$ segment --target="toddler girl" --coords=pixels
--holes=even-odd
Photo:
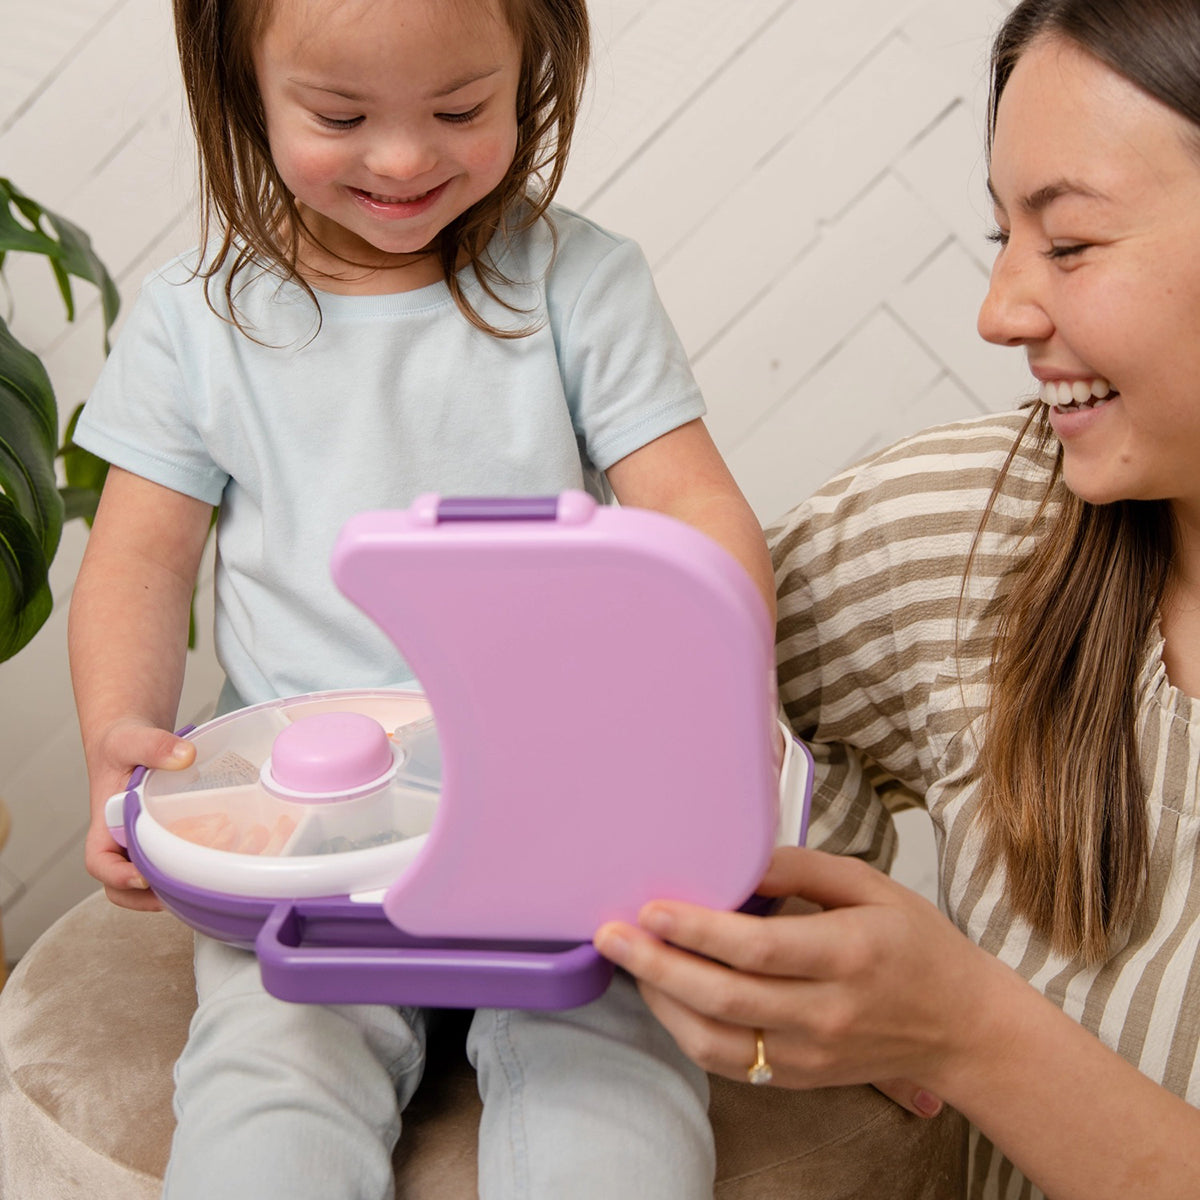
[[[175,0],[177,35],[202,172],[203,245],[149,277],[77,428],[77,441],[113,463],[71,607],[72,668],[93,798],[86,864],[116,904],[150,910],[158,903],[107,833],[102,806],[135,766],[186,767],[194,750],[174,735],[192,588],[213,507],[218,504],[215,645],[227,678],[221,710],[298,692],[411,684],[411,673],[385,635],[336,591],[327,568],[337,530],[357,510],[406,506],[417,494],[545,494],[572,488],[673,514],[710,533],[744,563],[774,610],[771,574],[761,531],[703,427],[703,403],[637,247],[550,203],[562,172],[585,76],[589,30],[582,0]],[[198,1010],[176,1072],[177,1130],[165,1186],[169,1197],[391,1198],[391,1152],[424,1061],[424,1014],[415,1009],[284,1004],[264,993],[253,954],[197,938]],[[467,1041],[485,1103],[480,1139],[481,1196],[694,1198],[711,1194],[714,1163],[705,1084],[622,978],[596,1003],[561,1014],[479,1011]]]

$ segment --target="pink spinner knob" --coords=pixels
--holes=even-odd
[[[273,744],[271,756],[263,770],[263,782],[270,790],[294,799],[349,797],[384,783],[397,763],[385,729],[374,719],[362,714],[346,712],[330,712],[301,718],[278,734]]]

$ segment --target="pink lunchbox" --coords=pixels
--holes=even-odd
[[[659,513],[598,505],[581,491],[555,497],[499,499],[419,497],[408,510],[360,514],[342,530],[332,561],[333,580],[393,639],[425,689],[345,690],[274,700],[223,716],[190,731],[198,756],[186,772],[139,771],[109,806],[109,823],[165,906],[201,932],[256,950],[267,989],[298,1001],[560,1008],[587,1002],[606,988],[612,969],[590,946],[594,929],[610,918],[630,919],[651,898],[677,898],[730,909],[749,905],[775,844],[803,842],[811,788],[811,758],[791,737],[782,764],[776,754],[773,633],[765,606],[744,570],[710,538]]]

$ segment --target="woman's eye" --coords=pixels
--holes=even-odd
[[[315,114],[318,122],[327,128],[334,129],[347,129],[352,128],[361,123],[364,118],[360,116],[349,118],[335,118],[326,116],[319,114]]]
[[[481,103],[466,111],[461,113],[453,113],[445,112],[436,114],[439,120],[454,124],[466,124],[473,120],[480,114],[485,106]]]
[[[1089,248],[1089,243],[1067,243],[1065,244],[1053,244],[1046,252],[1046,257],[1055,260],[1067,259],[1080,254]]]
[[[998,245],[1002,247],[1008,244],[1009,237],[1009,233],[998,227],[994,227],[987,232],[985,237],[988,242]]]

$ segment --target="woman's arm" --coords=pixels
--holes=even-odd
[[[617,499],[624,505],[655,510],[673,516],[705,533],[731,553],[747,571],[767,603],[772,625],[776,614],[775,586],[772,566],[761,527],[721,457],[702,420],[695,419],[654,440],[612,465],[606,473]]]
[[[958,1108],[1054,1200],[1125,1200],[1134,1194],[1165,1200],[1200,1196],[1200,1112],[1153,1082],[1083,1029],[1003,964],[969,941],[927,901],[858,861],[798,849],[779,851],[760,890],[766,894],[802,896],[824,910],[809,915],[759,918],[658,901],[643,909],[640,928],[609,924],[596,934],[597,949],[639,978],[648,1003],[690,1056],[707,1069],[743,1080],[754,1053],[753,1028],[764,1029],[766,1054],[778,1083],[796,1087],[839,1085],[896,1077],[912,1079]]]
[[[89,778],[91,821],[84,854],[88,871],[104,884],[110,899],[126,908],[158,908],[158,903],[109,833],[103,811],[107,798],[121,789],[137,764],[175,770],[191,764],[195,748],[172,733],[182,683],[191,595],[211,518],[211,506],[114,467],[110,470],[72,598],[69,627],[71,671]]]

